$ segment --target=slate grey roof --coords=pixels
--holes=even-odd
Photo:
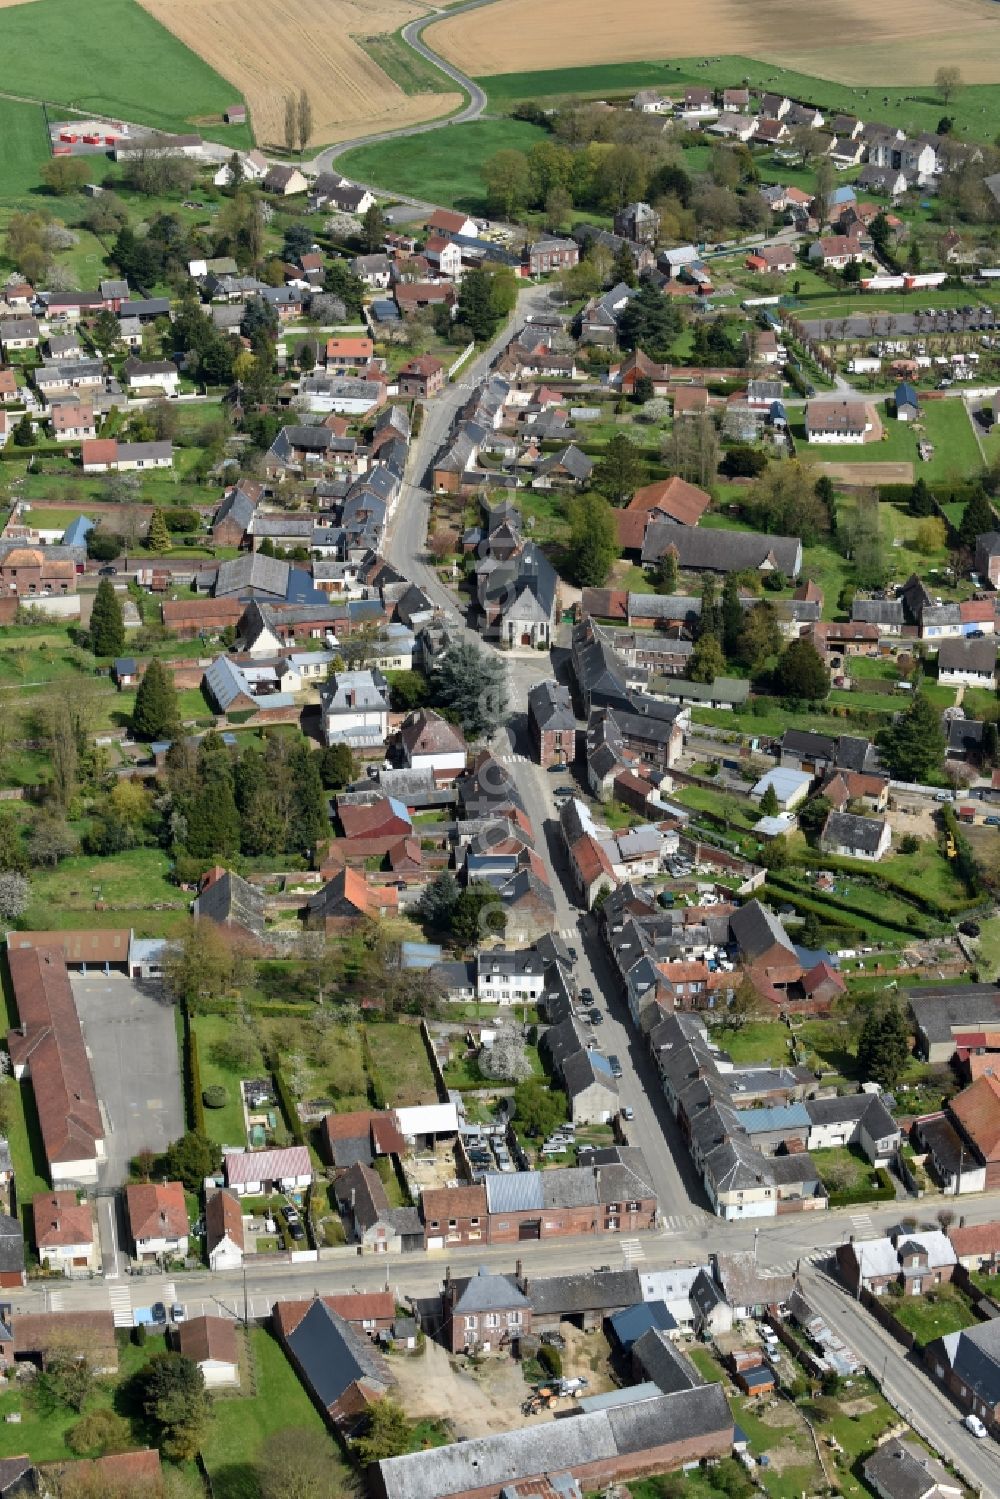
[[[537,684],[528,694],[529,709],[541,730],[567,730],[576,728],[577,724],[568,688],[555,682],[548,681]]]
[[[995,984],[975,984],[959,985],[951,984],[935,988],[904,991],[917,1026],[930,1042],[944,1042],[951,1037],[955,1028],[969,1028],[983,1024],[994,1027],[1000,1018],[1000,988]]]
[[[527,1280],[524,1288],[535,1316],[551,1315],[570,1316],[584,1312],[605,1311],[633,1305],[642,1299],[638,1270],[631,1269],[618,1271],[597,1271]]]
[[[956,1491],[960,1486],[939,1461],[915,1442],[902,1440],[894,1437],[877,1448],[863,1464],[863,1475],[868,1485],[888,1499],[924,1499],[939,1484]]]
[[[851,621],[886,626],[902,626],[906,619],[902,598],[886,599],[856,599],[852,602],[851,613]]]
[[[367,1380],[387,1390],[394,1382],[388,1367],[365,1336],[355,1332],[343,1318],[317,1298],[286,1340],[307,1385],[323,1408],[330,1409],[358,1380]]]
[[[264,934],[265,897],[263,893],[236,873],[228,870],[202,892],[194,902],[193,909],[195,914],[221,923],[234,922],[259,938]]]
[[[802,554],[801,542],[797,538],[779,537],[761,533],[741,532],[681,526],[671,523],[654,521],[647,527],[642,552],[643,563],[657,562],[670,546],[676,550],[680,568],[726,572],[758,569],[770,558],[774,568],[791,577],[797,575],[801,568]]]
[[[502,1309],[528,1309],[531,1304],[518,1285],[515,1277],[493,1273],[487,1267],[480,1267],[475,1276],[454,1282],[455,1289],[454,1310],[463,1314]]]
[[[721,1386],[715,1385],[639,1400],[606,1410],[591,1412],[384,1460],[379,1463],[380,1484],[386,1499],[442,1499],[471,1490],[499,1491],[506,1485],[566,1472],[587,1463],[623,1457],[662,1445],[665,1433],[678,1442],[718,1432],[721,1438],[732,1431],[733,1419]]]
[[[602,1054],[584,1049],[577,1051],[567,1058],[561,1068],[563,1084],[570,1100],[577,1098],[593,1085],[604,1088],[607,1093],[615,1096],[608,1099],[607,1108],[614,1108],[619,1086],[611,1072],[609,1064]]]
[[[997,664],[997,642],[991,635],[980,639],[959,639],[943,640],[940,645],[938,655],[939,670],[969,672],[986,675],[994,675]]]
[[[743,953],[752,960],[760,956],[777,943],[783,946],[793,955],[794,949],[789,937],[777,916],[767,910],[756,900],[752,900],[733,912],[730,918],[732,934]]]
[[[952,1356],[952,1366],[957,1376],[990,1408],[1000,1402],[1000,1318],[945,1337],[941,1340]]]
[[[7,1214],[0,1214],[0,1272],[9,1273],[19,1273],[25,1269],[25,1258],[23,1232],[19,1220]]]
[[[668,1394],[701,1386],[704,1382],[693,1366],[675,1347],[664,1331],[652,1327],[636,1340],[632,1347],[633,1357],[639,1365],[645,1377],[656,1383],[663,1393]]]
[[[216,597],[237,593],[246,588],[252,587],[280,598],[285,597],[290,569],[289,563],[280,559],[267,557],[257,553],[246,553],[237,558],[225,561],[220,564],[213,592]]]
[[[821,835],[821,844],[833,844],[873,853],[877,852],[886,821],[882,818],[873,818],[830,810]]]

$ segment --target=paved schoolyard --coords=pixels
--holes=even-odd
[[[97,1092],[104,1110],[107,1128],[107,1161],[101,1175],[101,1186],[117,1187],[129,1177],[129,1160],[145,1147],[158,1152],[184,1132],[181,1074],[173,1006],[158,1001],[122,974],[71,974],[72,986],[90,1058]]]

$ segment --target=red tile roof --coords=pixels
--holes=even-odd
[[[661,512],[681,524],[695,526],[712,501],[708,493],[676,476],[645,486],[636,491],[627,508],[629,512]]]
[[[104,1128],[84,1039],[62,951],[50,948],[8,948],[7,959],[20,1026],[8,1034],[8,1047],[15,1067],[28,1067],[43,1142],[48,1164],[98,1159],[98,1142],[103,1142]]]
[[[1000,1080],[992,1074],[984,1074],[953,1099],[947,1107],[964,1132],[986,1161],[1000,1160]]]
[[[947,1235],[958,1258],[969,1256],[995,1254],[1000,1252],[1000,1221],[995,1221],[962,1227],[952,1227],[947,1230]]]
[[[81,447],[82,461],[84,466],[95,464],[107,464],[114,463],[117,458],[118,445],[116,439],[90,439],[82,442]]]
[[[127,1218],[134,1242],[163,1238],[171,1239],[185,1237],[189,1232],[189,1222],[183,1186],[180,1182],[146,1183],[127,1186],[125,1192]]]
[[[43,1194],[36,1194],[31,1203],[35,1244],[39,1250],[67,1246],[93,1243],[93,1219],[89,1202],[78,1203],[76,1191],[61,1190]]]
[[[207,1198],[205,1216],[207,1246],[210,1252],[226,1236],[241,1249],[245,1247],[243,1216],[239,1201],[227,1190],[218,1190]]]
[[[235,1324],[231,1319],[213,1315],[204,1315],[183,1323],[177,1331],[179,1351],[197,1364],[209,1361],[238,1365],[238,1351]]]
[[[395,1299],[391,1291],[333,1294],[320,1298],[326,1306],[350,1324],[360,1325],[366,1322],[391,1322],[395,1316]],[[272,1312],[279,1334],[283,1336],[290,1334],[306,1314],[312,1304],[313,1299],[277,1301],[274,1305]],[[477,1189],[482,1191],[485,1202],[485,1189]]]

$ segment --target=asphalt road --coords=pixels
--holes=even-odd
[[[439,119],[374,134],[363,135],[331,146],[317,155],[307,169],[317,173],[330,170],[335,159],[357,146],[406,137],[476,120],[483,114],[487,100],[485,92],[474,80],[442,57],[421,39],[424,29],[436,21],[490,4],[494,0],[471,0],[468,4],[420,17],[403,26],[402,37],[408,45],[452,80],[469,97],[466,105],[456,113]]]

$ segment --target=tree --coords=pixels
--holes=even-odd
[[[701,601],[696,634],[699,639],[705,636],[713,636],[717,639],[721,639],[722,623],[720,607],[717,599],[715,577],[710,573],[706,573],[702,585]]]
[[[537,1077],[533,1077],[516,1085],[514,1096],[514,1117],[526,1134],[534,1138],[546,1138],[558,1124],[562,1123],[567,1117],[567,1101],[565,1093],[552,1087],[548,1081]]]
[[[44,1373],[41,1377],[51,1395],[61,1404],[78,1413],[82,1412],[97,1384],[97,1371],[85,1342],[68,1329],[50,1332],[44,1350]]]
[[[760,801],[760,811],[763,816],[772,817],[779,815],[781,807],[774,785],[769,782]]]
[[[906,1021],[898,1004],[890,1003],[872,1009],[865,1018],[858,1043],[857,1056],[860,1076],[875,1081],[890,1090],[898,1084],[909,1057],[909,1039]]]
[[[79,850],[79,840],[62,817],[50,813],[41,816],[32,826],[26,840],[26,852],[31,865],[35,867],[45,866],[54,867],[63,859],[71,856]]]
[[[457,313],[458,321],[466,325],[476,340],[487,341],[513,309],[517,299],[517,285],[512,270],[495,265],[485,265],[466,272],[460,285]]]
[[[935,507],[934,498],[925,479],[921,476],[915,482],[910,489],[909,506],[911,514],[918,517],[933,516]]]
[[[331,1440],[324,1431],[314,1428],[288,1428],[268,1434],[264,1456],[256,1466],[256,1477],[261,1499],[336,1499],[343,1492],[334,1475],[334,1451]]]
[[[253,982],[254,966],[244,949],[225,931],[211,921],[199,920],[188,927],[180,939],[166,947],[163,960],[164,979],[168,992],[177,1000],[194,1007],[203,999],[217,999],[233,993]]]
[[[689,680],[696,682],[711,683],[716,677],[725,674],[726,663],[721,644],[715,635],[705,634],[698,639],[690,656],[687,675]]]
[[[819,701],[827,696],[830,685],[829,672],[822,658],[810,642],[802,638],[792,641],[784,650],[779,658],[775,673],[778,689],[784,696],[811,701]]]
[[[516,149],[501,149],[488,159],[482,167],[482,175],[487,188],[487,197],[491,210],[510,222],[525,205],[532,193],[532,176],[527,158],[524,153]]]
[[[762,1008],[759,994],[749,974],[744,974],[723,1014],[723,1027],[737,1032],[759,1014]]]
[[[297,104],[297,126],[298,140],[300,153],[305,149],[312,135],[313,119],[311,101],[308,92],[303,88],[300,92]]]
[[[166,1165],[171,1177],[181,1181],[192,1191],[199,1191],[206,1176],[212,1176],[221,1166],[221,1148],[198,1131],[189,1131],[169,1146],[166,1153]]]
[[[573,201],[570,193],[565,187],[553,186],[546,194],[544,204],[544,212],[546,227],[552,232],[558,233],[562,230],[572,211]]]
[[[384,243],[387,227],[386,217],[377,203],[370,206],[363,216],[361,230],[361,239],[366,252],[373,253],[381,249]]]
[[[294,95],[288,94],[285,99],[284,110],[284,134],[283,138],[286,151],[290,153],[294,150],[297,132],[297,109]]]
[[[504,1025],[496,1033],[492,1046],[483,1048],[479,1057],[479,1069],[484,1076],[494,1080],[517,1083],[526,1079],[532,1075],[532,1068],[526,1052],[524,1041],[518,1029],[512,1025]]]
[[[174,737],[179,725],[179,715],[176,691],[172,677],[158,658],[152,658],[137,689],[132,716],[132,730],[140,739],[151,740]]]
[[[783,834],[778,834],[767,843],[758,857],[761,864],[768,870],[779,870],[786,867],[790,861],[790,854],[787,837]]]
[[[742,665],[752,670],[761,666],[768,658],[777,654],[781,648],[782,638],[776,612],[773,605],[764,599],[746,611],[736,645],[735,658]]]
[[[659,560],[653,572],[654,585],[658,594],[669,595],[675,593],[678,581],[678,566],[676,552],[669,547]]]
[[[459,897],[460,889],[454,875],[447,871],[441,871],[426,885],[414,909],[418,919],[430,933],[445,934],[450,930],[455,907]]]
[[[28,862],[21,833],[21,827],[9,805],[0,805],[0,870],[25,874],[28,868]],[[0,726],[0,759],[4,754],[7,741],[3,737],[6,726]]]
[[[494,654],[488,653],[470,641],[458,640],[452,644],[430,674],[429,682],[433,706],[455,718],[470,739],[488,738],[494,733],[506,713],[508,702],[505,663]]]
[[[904,712],[899,715],[891,727],[880,732],[878,739],[884,761],[895,779],[912,782],[924,782],[931,773],[939,771],[944,761],[946,741],[938,713],[924,693],[918,691]]]
[[[981,764],[985,768],[996,766],[1000,757],[1000,731],[996,722],[990,721],[985,723],[981,746]]]
[[[827,797],[820,795],[815,795],[799,808],[797,815],[800,827],[805,835],[810,839],[818,838],[831,809],[831,805]]]
[[[625,433],[616,433],[607,443],[602,457],[593,470],[592,484],[615,505],[622,506],[640,485],[644,476],[644,468],[634,444]]]
[[[722,643],[724,652],[727,657],[735,656],[744,621],[744,613],[740,600],[739,589],[736,573],[728,573],[723,584],[721,611]]]
[[[622,240],[615,248],[612,264],[612,280],[614,284],[623,284],[631,288],[636,286],[638,281],[635,262],[630,246],[626,240]]]
[[[993,509],[982,485],[978,485],[964,508],[958,534],[960,543],[970,549],[975,547],[977,537],[995,529],[996,519]]]
[[[125,630],[123,613],[120,602],[110,579],[100,579],[93,603],[89,631],[91,648],[96,657],[112,658],[122,655],[125,644]]]
[[[917,550],[924,555],[931,555],[944,549],[946,542],[946,528],[943,519],[937,516],[929,516],[920,523],[916,530],[914,541]]]
[[[159,1444],[164,1455],[175,1461],[191,1461],[200,1449],[210,1420],[211,1404],[202,1373],[197,1364],[178,1352],[168,1351],[155,1355],[138,1375],[137,1382],[144,1412],[159,1427]]]
[[[162,511],[156,507],[152,512],[146,542],[147,547],[152,551],[160,553],[170,549],[171,542]]]
[[[319,759],[319,771],[323,787],[328,790],[339,790],[353,782],[358,777],[358,764],[349,745],[341,742],[327,746],[321,751]]]
[[[13,429],[12,438],[14,445],[22,447],[31,447],[35,441],[34,425],[29,414],[25,412]]]
[[[935,72],[934,83],[946,106],[950,103],[955,94],[962,86],[964,81],[959,66],[942,66]]]
[[[773,534],[799,536],[805,545],[815,544],[819,537],[829,531],[831,506],[818,494],[809,469],[794,459],[772,466],[753,483],[744,503],[748,517],[764,530]]]
[[[370,1405],[365,1435],[356,1441],[355,1448],[362,1463],[366,1465],[397,1456],[409,1450],[411,1438],[411,1425],[401,1405],[388,1397],[383,1397]]]
[[[681,327],[681,315],[670,299],[665,297],[649,282],[643,280],[636,295],[629,300],[618,318],[618,341],[622,348],[630,350],[639,348],[651,358],[664,360],[669,357],[675,339]]]
[[[829,200],[832,193],[835,179],[835,169],[828,155],[824,155],[818,160],[814,175],[816,210],[817,219],[821,224],[827,221],[829,217]]]
[[[43,165],[41,173],[42,180],[52,193],[58,196],[63,196],[80,190],[90,179],[89,165],[84,158],[69,156],[55,156]]]
[[[102,1408],[90,1411],[67,1432],[67,1444],[73,1452],[81,1456],[103,1455],[127,1450],[131,1440],[131,1430],[128,1422],[114,1411]]]
[[[620,554],[614,511],[608,501],[601,494],[592,492],[574,498],[569,505],[570,533],[567,551],[568,574],[572,582],[581,587],[600,587],[604,585],[613,564]]]
[[[473,880],[459,894],[452,912],[451,935],[457,945],[464,948],[477,947],[490,938],[502,937],[506,924],[506,916],[500,896],[495,889],[484,881]]]

